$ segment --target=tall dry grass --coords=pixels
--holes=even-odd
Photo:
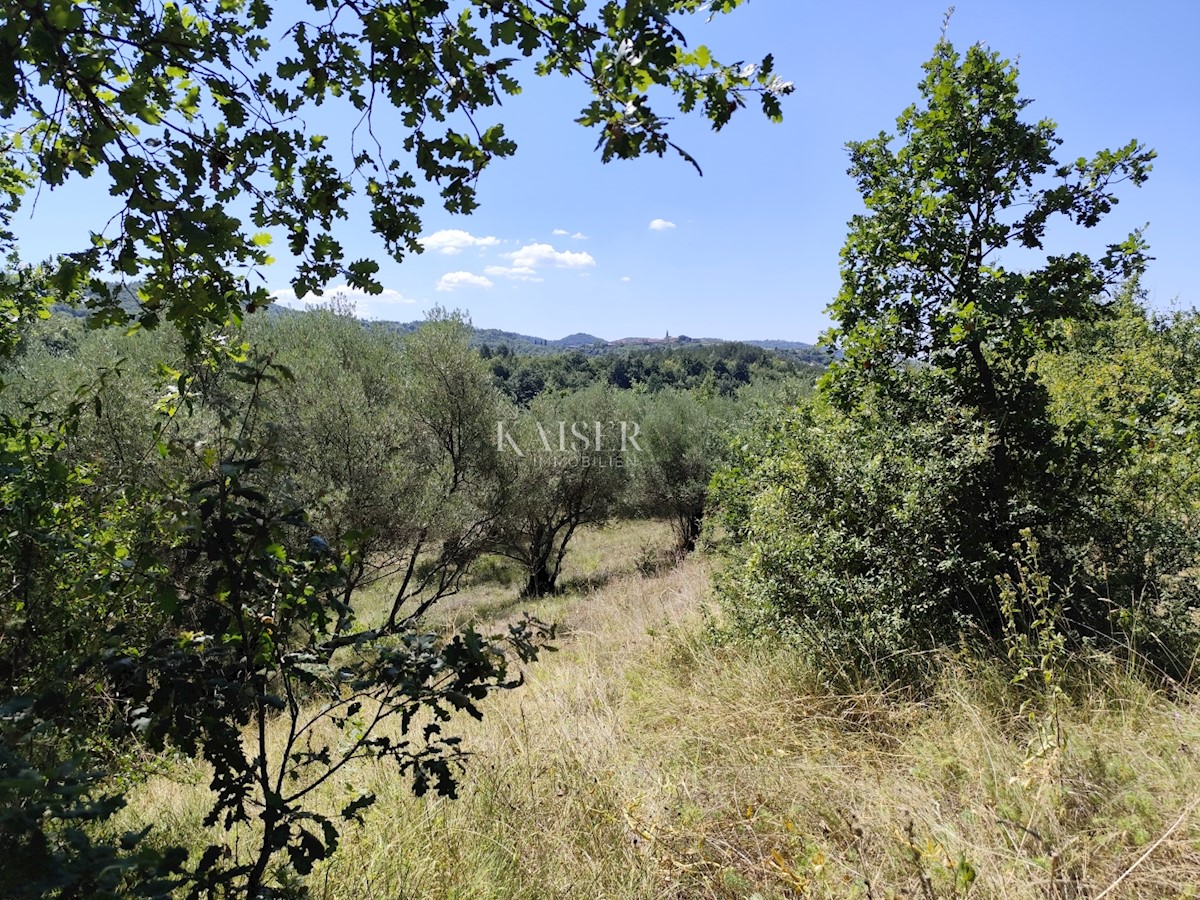
[[[709,601],[710,563],[699,557],[657,572],[648,563],[670,540],[661,527],[640,523],[584,534],[565,575],[574,591],[533,604],[517,603],[498,568],[441,611],[446,623],[501,621],[525,609],[560,624],[559,650],[527,669],[527,685],[489,701],[483,722],[459,723],[472,757],[463,773],[459,800],[415,799],[406,783],[381,766],[363,765],[330,787],[321,801],[332,811],[344,802],[350,782],[379,796],[363,827],[347,830],[337,855],[308,881],[317,898],[779,898],[792,897],[1181,898],[1200,895],[1200,703],[1194,694],[1168,698],[1100,660],[1060,701],[1058,741],[1039,744],[1039,723],[997,665],[966,658],[948,659],[940,683],[919,698],[880,689],[830,695],[802,658],[784,648],[714,642],[707,637],[704,608]],[[205,803],[204,772],[182,763],[134,793],[128,818],[155,822],[166,837],[198,842]]]

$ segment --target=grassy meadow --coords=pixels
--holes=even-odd
[[[516,601],[521,579],[499,559],[484,559],[467,588],[438,609],[441,628],[473,623],[485,632],[526,611],[558,625],[557,649],[525,669],[526,685],[488,700],[482,722],[455,722],[470,753],[456,800],[413,797],[407,782],[381,765],[362,765],[325,783],[320,805],[335,813],[347,800],[350,784],[373,789],[379,798],[360,828],[346,828],[339,852],[307,881],[315,897],[327,900],[378,898],[742,898],[746,900],[799,897],[1180,898],[1200,896],[1200,697],[1185,692],[1169,698],[1102,658],[1069,675],[1052,717],[1026,706],[998,663],[959,658],[946,663],[942,679],[921,697],[881,687],[845,696],[828,691],[802,658],[785,647],[723,641],[710,593],[713,559],[700,553],[675,566],[665,525],[638,521],[585,531],[568,556],[562,594],[535,602]],[[134,789],[118,827],[152,822],[160,839],[199,843],[208,797],[203,766],[181,760]],[[206,835],[238,847],[239,832]]]

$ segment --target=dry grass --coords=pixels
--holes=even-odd
[[[1030,751],[1037,730],[996,668],[966,661],[949,664],[942,684],[920,702],[878,691],[833,696],[821,691],[802,661],[782,649],[717,645],[705,638],[703,615],[710,579],[707,561],[695,558],[647,578],[634,563],[670,540],[659,526],[638,524],[583,535],[567,574],[576,590],[536,604],[512,603],[516,585],[476,584],[442,611],[449,621],[502,620],[525,609],[561,625],[560,650],[529,668],[527,686],[489,701],[484,722],[461,725],[471,759],[457,800],[414,799],[406,784],[381,767],[363,766],[353,773],[353,783],[379,795],[364,827],[347,831],[337,856],[309,881],[317,898],[718,898],[851,897],[1123,898],[1200,896],[1200,703],[1195,695],[1168,700],[1113,670],[1098,671],[1091,686],[1076,689],[1062,711],[1062,744],[1040,754]],[[193,840],[205,799],[199,770],[183,765],[169,778],[156,778],[132,798],[135,815]],[[333,787],[324,802],[335,808],[345,784]]]

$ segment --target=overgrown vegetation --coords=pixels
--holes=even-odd
[[[770,56],[755,71],[718,64],[706,47],[688,48],[677,17],[699,11],[693,0],[583,7],[471,0],[449,17],[451,4],[311,2],[302,10],[260,2],[5,4],[0,18],[0,251],[7,262],[0,283],[0,455],[0,574],[0,892],[7,896],[293,896],[375,799],[369,791],[351,790],[336,811],[314,808],[313,794],[363,758],[387,764],[418,793],[454,794],[462,750],[443,728],[458,712],[477,716],[490,693],[517,686],[508,665],[534,657],[541,628],[514,623],[502,638],[430,631],[422,615],[455,590],[472,561],[496,542],[508,479],[491,438],[499,397],[455,320],[436,321],[400,342],[329,311],[260,333],[248,319],[271,299],[259,279],[273,235],[283,235],[296,267],[291,287],[302,297],[336,280],[378,293],[377,261],[351,258],[334,233],[362,197],[372,230],[395,260],[420,250],[422,187],[433,184],[447,212],[472,212],[477,180],[491,161],[516,152],[501,123],[475,128],[480,113],[519,91],[517,56],[532,58],[536,74],[582,78],[593,95],[579,121],[599,130],[602,160],[686,151],[671,141],[640,85],[657,84],[682,112],[699,111],[718,131],[751,99],[772,119],[792,86],[774,75]],[[238,831],[238,838],[174,847],[150,834],[151,822],[122,833],[106,828],[150,757],[178,756],[207,765],[206,823]],[[85,242],[38,266],[20,261],[8,224],[23,194],[101,176],[118,211]],[[341,104],[360,124],[341,147],[306,124],[314,107]],[[386,582],[392,597],[383,614],[366,620],[357,609],[365,589]],[[47,330],[36,323],[62,307],[82,308],[95,341],[53,318]],[[386,113],[395,142],[378,140],[372,124]]]
[[[462,318],[436,310],[424,327],[403,336],[359,322],[334,305],[299,316],[252,318],[243,327],[223,329],[200,354],[170,335],[88,331],[54,317],[27,325],[5,367],[11,477],[5,483],[10,545],[3,659],[13,689],[5,711],[7,740],[33,754],[6,756],[14,803],[7,848],[23,862],[4,885],[8,892],[221,889],[230,884],[252,896],[282,889],[337,849],[345,823],[359,822],[375,796],[359,790],[337,810],[316,811],[310,799],[364,756],[387,761],[418,790],[454,795],[460,757],[458,738],[442,733],[453,710],[479,715],[481,701],[495,689],[515,687],[504,653],[529,660],[547,629],[535,622],[513,623],[501,641],[424,625],[435,605],[455,595],[483,553],[519,561],[526,596],[551,594],[578,528],[630,510],[675,515],[694,534],[719,433],[708,409],[734,410],[729,401],[620,392],[604,384],[567,394],[545,392],[523,409],[498,392]],[[72,775],[63,758],[104,764],[122,778],[137,778],[146,752],[203,759],[213,800],[204,820],[246,837],[175,848],[140,831],[92,848],[92,835],[123,805],[117,783],[91,770]],[[673,424],[643,446],[642,420]],[[101,380],[75,399],[75,387],[96,372]],[[36,773],[61,770],[61,784]],[[55,823],[93,820],[82,830]]]
[[[917,679],[934,651],[965,641],[977,647],[1003,642],[1013,619],[1020,634],[1040,623],[1040,613],[1001,602],[1019,563],[1013,547],[1032,539],[1040,548],[1038,563],[1056,598],[1056,620],[1073,649],[1128,653],[1163,676],[1189,678],[1200,637],[1193,516],[1199,499],[1192,423],[1195,379],[1176,368],[1190,364],[1194,317],[1156,320],[1138,303],[1137,278],[1146,260],[1140,233],[1107,247],[1101,256],[1044,253],[1045,231],[1056,219],[1090,229],[1115,205],[1118,184],[1144,182],[1154,154],[1136,142],[1061,166],[1052,155],[1060,142],[1050,121],[1025,122],[1014,66],[979,45],[961,55],[943,39],[925,68],[920,100],[897,119],[897,134],[850,144],[851,167],[867,209],[853,219],[842,255],[843,289],[830,309],[836,323],[827,340],[840,353],[812,400],[747,429],[734,466],[718,476],[718,494],[734,560],[723,584],[734,614],[750,627],[792,633],[852,684],[862,677]],[[1016,249],[1028,267],[1010,269],[998,256]]]
[[[444,4],[311,3],[322,22],[295,24],[271,47],[272,10],[262,3],[17,5],[0,22],[10,52],[0,63],[0,246],[8,256],[0,297],[0,892],[9,897],[590,896],[1193,896],[1198,882],[1195,663],[1200,647],[1197,418],[1200,330],[1195,313],[1151,314],[1138,290],[1147,250],[1138,232],[1097,252],[1046,253],[1043,244],[1054,222],[1083,234],[1112,210],[1120,183],[1142,184],[1155,155],[1137,142],[1061,165],[1053,122],[1027,120],[1014,66],[981,45],[960,54],[943,38],[894,134],[850,144],[851,170],[867,208],[849,224],[826,371],[814,388],[814,359],[733,344],[528,356],[478,342],[464,316],[436,309],[419,328],[362,323],[340,297],[302,314],[272,316],[244,271],[267,263],[268,228],[288,233],[299,296],[342,276],[352,288],[379,290],[372,260],[348,261],[332,230],[364,183],[375,231],[397,260],[418,246],[418,181],[379,144],[344,161],[298,123],[305,108],[341,98],[369,123],[384,97],[406,132],[404,147],[451,212],[470,212],[480,171],[515,148],[500,127],[442,131],[518,90],[507,48],[535,57],[539,74],[581,75],[595,93],[580,122],[600,128],[603,159],[677,150],[643,90],[657,83],[720,128],[752,96],[773,119],[789,86],[762,65],[726,68],[685,43],[673,16],[738,7],[681,0],[598,6],[471,0],[453,22]],[[82,251],[37,265],[21,262],[7,226],[23,192],[106,171],[123,212]],[[559,626],[561,655],[535,664]]]
[[[831,692],[824,671],[784,642],[712,642],[707,632],[719,613],[710,586],[715,559],[697,555],[646,578],[633,565],[646,547],[668,556],[674,539],[665,523],[626,523],[581,533],[562,574],[578,590],[520,606],[559,626],[558,650],[527,669],[524,689],[495,699],[483,721],[463,723],[462,740],[478,753],[455,800],[414,797],[384,771],[361,764],[345,779],[378,795],[365,827],[347,834],[337,855],[317,871],[315,896],[332,900],[361,897],[650,898],[658,897],[743,898],[994,897],[1035,900],[1084,896],[1185,898],[1193,896],[1200,864],[1196,841],[1200,708],[1191,690],[1169,697],[1110,659],[1054,670],[1060,693],[1053,721],[1043,688],[1039,647],[1020,659],[951,654],[919,704],[901,687]],[[130,812],[153,817],[175,842],[203,843],[204,768],[183,763],[134,790]],[[469,621],[488,631],[512,616],[515,582],[491,565],[441,611],[447,628]],[[330,783],[320,803],[336,810],[343,789]],[[1010,683],[1022,668],[1030,671],[1024,683]]]

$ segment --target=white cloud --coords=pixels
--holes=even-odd
[[[631,281],[631,280],[630,276],[622,276],[620,279],[621,282],[627,283]]]
[[[511,260],[515,268],[524,268],[535,269],[540,266],[548,265],[563,268],[583,268],[595,266],[597,261],[587,252],[556,251],[550,244],[535,243],[526,245],[517,251],[506,255]]]
[[[493,236],[477,237],[464,230],[448,229],[435,232],[420,239],[420,242],[425,249],[447,255],[456,255],[471,247],[491,247],[499,244],[500,240]]]
[[[661,218],[656,218],[650,222],[649,226],[650,230],[661,231],[674,229],[677,227],[675,223]]]
[[[571,235],[572,240],[588,240],[588,236],[579,231]]]
[[[484,273],[488,276],[505,278],[513,280],[532,282],[540,282],[544,279],[539,278],[536,270],[530,267],[515,266],[511,267],[497,266],[485,266]]]
[[[569,237],[574,240],[588,240],[588,236],[581,232],[572,233],[565,229],[555,228],[552,233],[556,236]]]
[[[418,300],[405,296],[396,290],[385,288],[380,294],[369,294],[362,290],[344,283],[326,288],[321,296],[307,294],[298,298],[293,290],[289,288],[272,291],[271,296],[274,302],[291,309],[304,309],[311,305],[326,303],[336,294],[342,294],[355,305],[356,315],[360,318],[389,318],[399,312],[395,307],[416,304]]]
[[[567,236],[571,233],[565,229],[557,228],[553,230],[552,234],[556,236]]]
[[[472,287],[489,288],[494,285],[488,278],[465,271],[456,271],[442,275],[436,286],[436,290],[440,292],[450,292],[462,287]]]

